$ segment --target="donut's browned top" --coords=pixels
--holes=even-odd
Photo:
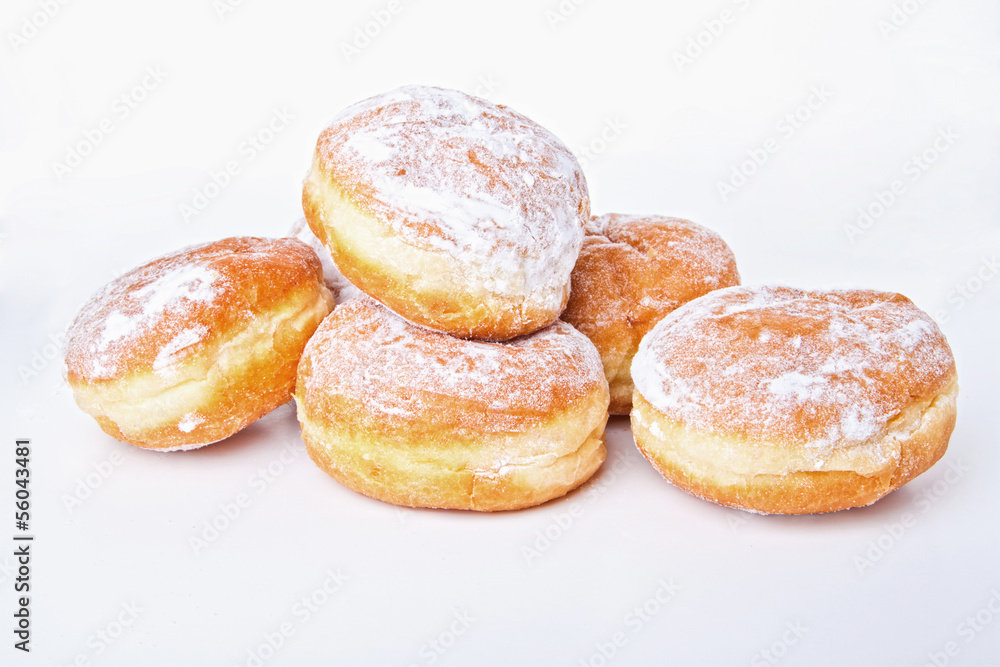
[[[502,343],[465,340],[412,325],[368,297],[359,297],[337,307],[311,338],[301,361],[296,396],[310,415],[335,419],[346,410],[365,413],[357,422],[370,421],[380,429],[398,428],[409,435],[421,429],[450,427],[453,432],[521,432],[534,425],[544,423],[582,401],[587,401],[606,383],[598,353],[588,339],[565,322],[557,322],[533,334]]]
[[[408,86],[361,101],[340,113],[321,134],[316,145],[316,165],[325,178],[335,183],[357,207],[390,227],[407,242],[419,248],[447,253],[484,283],[504,285],[514,275],[529,289],[564,284],[571,271],[589,214],[589,196],[581,168],[569,149],[549,131],[514,110],[452,90],[421,86]]]
[[[563,317],[593,339],[622,336],[621,327],[636,330],[636,342],[660,319],[680,305],[710,291],[739,283],[740,278],[732,251],[719,235],[702,226],[684,219],[650,215],[605,214],[591,219],[580,255],[572,275],[573,281],[570,299]]]
[[[955,368],[951,349],[935,322],[901,294],[863,290],[807,291],[782,287],[734,287],[712,292],[677,309],[658,324],[642,342],[631,371],[638,392],[662,414],[693,429],[772,441],[833,448],[861,444],[882,433],[887,423],[912,401],[934,397],[954,378]]]
[[[139,369],[161,371],[205,342],[243,328],[263,312],[287,299],[290,291],[321,280],[321,266],[314,252],[296,239],[271,239],[248,237],[234,237],[207,244],[189,247],[154,260],[123,275],[99,290],[85,305],[70,328],[66,353],[67,375],[71,381],[99,381],[120,378]]]

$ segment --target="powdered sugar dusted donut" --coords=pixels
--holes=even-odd
[[[564,308],[589,211],[589,198],[585,178],[575,157],[555,136],[518,112],[457,91],[409,85],[358,103],[341,112],[319,136],[312,166],[303,186],[303,208],[310,227],[329,249],[337,266],[353,284],[414,323],[463,337],[502,340],[529,333],[553,322]]]
[[[926,470],[944,454],[956,417],[957,376],[951,350],[936,324],[902,295],[872,291],[806,291],[781,287],[733,288],[704,295],[671,313],[644,338],[631,368],[636,388],[632,418],[633,431],[639,448],[669,481],[692,493],[725,505],[758,512],[791,514],[825,512],[870,504]]]
[[[579,259],[573,271],[571,296],[562,318],[593,340],[601,355],[611,392],[610,414],[628,414],[631,408],[633,389],[630,367],[640,341],[662,318],[682,304],[713,290],[739,284],[740,278],[733,253],[722,238],[711,230],[684,219],[652,215],[608,214],[593,218],[588,226]]]
[[[298,240],[243,237],[190,247],[150,262],[112,281],[87,302],[69,330],[66,358],[67,378],[79,406],[113,437],[143,447],[162,450],[192,449],[226,438],[291,398],[298,360],[308,338],[332,307],[333,299],[321,280],[321,265],[313,252]]]
[[[599,357],[590,340],[562,321],[531,335],[502,343],[464,340],[410,324],[366,296],[339,306],[321,325],[303,353],[295,396],[304,440],[311,458],[336,480],[360,493],[399,505],[492,511],[528,507],[564,494],[589,478],[605,459],[603,433],[607,418],[608,392]]]
[[[361,294],[361,292],[345,278],[333,261],[329,251],[315,235],[304,218],[300,218],[292,226],[287,235],[308,245],[315,253],[321,263],[324,283],[331,292],[337,303],[342,303]]]

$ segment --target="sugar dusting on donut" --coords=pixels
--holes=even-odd
[[[684,219],[657,215],[605,214],[591,218],[586,228],[587,236],[574,278],[573,291],[564,317],[586,333],[604,326],[619,327],[626,322],[643,334],[666,314],[684,303],[713,290],[737,284],[740,279],[733,253],[721,236],[706,227]]]
[[[754,439],[781,439],[811,446],[818,450],[860,445],[883,433],[889,421],[913,399],[929,398],[944,388],[954,371],[954,359],[943,335],[932,320],[902,295],[864,290],[813,292],[781,287],[733,287],[713,292],[673,311],[644,338],[631,368],[636,388],[651,405],[671,419],[702,431],[741,435]]]
[[[253,320],[260,310],[281,297],[281,275],[320,270],[318,261],[307,247],[295,240],[239,237],[186,248],[154,260],[119,277],[97,292],[82,309],[69,330],[66,357],[67,373],[81,381],[111,380],[138,369],[151,370],[165,379],[170,379],[172,365],[216,333]],[[254,270],[274,277],[249,287],[240,283],[239,275],[246,270]]]
[[[360,290],[351,283],[340,271],[333,260],[329,251],[315,235],[304,218],[299,218],[288,231],[287,236],[294,238],[304,243],[314,251],[319,259],[322,266],[324,283],[334,296],[337,303],[342,303],[361,294]]]
[[[451,406],[463,412],[466,427],[522,430],[526,424],[551,418],[552,410],[591,394],[604,379],[601,362],[596,350],[583,335],[567,324],[560,321],[534,334],[502,343],[469,341],[424,329],[404,320],[366,296],[339,306],[317,331],[307,347],[308,372],[299,375],[306,378],[304,391],[319,394],[331,392],[363,404],[376,417],[412,425]]]
[[[650,259],[681,267],[692,283],[700,283],[707,292],[727,285],[726,280],[739,280],[733,253],[721,236],[709,228],[682,218],[656,215],[619,214],[613,213],[593,217],[587,227],[587,234],[603,236],[612,243],[626,245]],[[657,247],[662,240],[665,248]]]
[[[187,319],[187,315],[196,303],[210,305],[215,297],[219,274],[198,263],[169,262],[152,270],[142,267],[126,274],[106,286],[91,299],[81,312],[71,330],[70,340],[86,341],[85,347],[78,345],[70,350],[69,360],[86,354],[89,364],[77,367],[82,374],[93,379],[110,379],[119,372],[122,360],[129,357],[128,350],[137,345],[137,340],[165,321]],[[169,341],[157,353],[154,369],[160,370],[168,366],[171,357],[201,340],[208,332],[206,327],[198,325],[183,328],[171,325]]]
[[[488,290],[499,292],[524,291],[559,301],[577,255],[589,213],[589,197],[581,167],[569,149],[551,133],[517,112],[457,91],[421,86],[408,86],[356,103],[339,114],[321,135],[316,150],[321,167],[336,180],[358,206],[390,225],[406,242],[417,247],[449,253],[463,266],[463,274]]]

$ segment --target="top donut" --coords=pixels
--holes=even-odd
[[[570,276],[580,250],[589,213],[589,194],[580,165],[566,146],[550,132],[515,111],[457,91],[409,85],[358,103],[342,111],[319,136],[311,169],[303,186],[303,208],[310,227],[330,251],[337,266],[352,283],[413,323],[462,337],[501,341],[532,332],[552,323],[565,307],[570,287]]]

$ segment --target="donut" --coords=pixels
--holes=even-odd
[[[297,240],[238,237],[186,248],[159,258],[130,271],[103,287],[87,302],[67,332],[66,378],[80,409],[94,417],[102,429],[114,438],[145,448],[168,451],[198,448],[228,437],[292,398],[299,357],[309,337],[333,306],[332,296],[323,284],[320,263],[313,251]]]
[[[287,234],[288,237],[294,238],[304,243],[314,251],[322,266],[323,281],[335,299],[336,303],[341,303],[361,294],[359,290],[346,279],[334,263],[329,252],[314,234],[304,218],[300,218],[292,226]]]
[[[330,251],[335,263],[351,283],[411,322],[456,336],[499,341],[530,333],[552,323],[566,306],[571,276],[589,216],[589,197],[584,175],[574,155],[554,135],[516,111],[450,89],[408,86],[357,103],[339,114],[319,136],[312,164],[303,186],[302,204],[310,228]]]
[[[586,337],[561,320],[529,336],[501,343],[461,339],[411,324],[368,297],[359,297],[336,307],[308,343],[299,366],[295,397],[303,438],[310,458],[335,480],[357,492],[395,505],[486,511],[521,509],[561,496],[587,480],[603,462],[606,452],[603,439],[609,396],[598,353]]]
[[[944,336],[932,319],[901,294],[866,290],[810,291],[781,287],[731,287],[707,294],[671,312],[643,340],[631,366],[635,387],[631,420],[637,447],[666,479],[687,492],[722,505],[765,514],[823,513],[871,504],[930,468],[944,454],[956,420],[957,376],[953,355]]]
[[[652,215],[606,214],[592,219],[587,228],[580,255],[572,273],[572,290],[567,306],[561,318],[589,337],[600,353],[611,392],[610,414],[627,415],[632,407],[633,385],[630,368],[641,339],[664,317],[679,306],[710,291],[739,284],[740,278],[733,253],[722,238],[709,229],[684,219]]]

